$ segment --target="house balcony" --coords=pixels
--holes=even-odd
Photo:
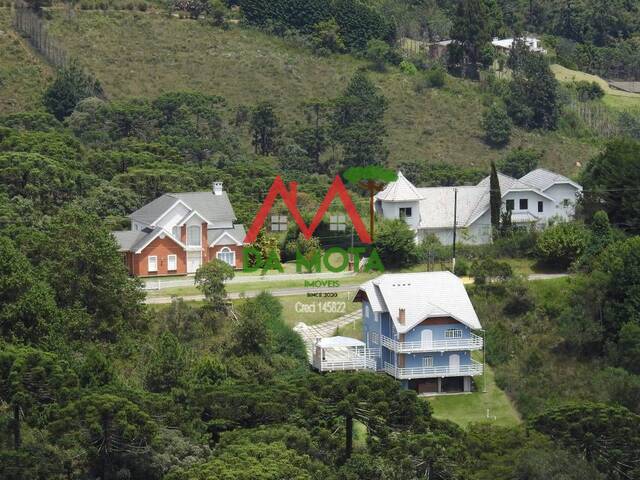
[[[312,356],[312,365],[318,372],[348,371],[369,370],[375,371],[377,367],[376,363],[376,359],[380,354],[380,349],[365,348],[361,349],[337,348],[328,350],[324,350],[320,355],[316,354]]]
[[[437,340],[429,342],[401,342],[385,336],[381,335],[381,345],[397,353],[439,352],[454,351],[480,350],[483,346],[483,338],[472,333],[470,338],[451,339],[443,340]]]
[[[472,364],[460,365],[456,367],[447,366],[427,367],[400,368],[386,362],[384,364],[384,371],[388,374],[398,379],[430,378],[443,377],[474,376],[483,374],[483,364],[472,359]]]

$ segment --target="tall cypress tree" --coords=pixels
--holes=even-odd
[[[501,194],[498,176],[495,164],[492,160],[491,164],[490,185],[490,210],[492,229],[494,235],[499,230],[501,209]]]

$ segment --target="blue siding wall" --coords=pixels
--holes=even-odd
[[[364,300],[362,303],[363,329],[363,339],[367,346],[371,348],[380,348],[380,333],[381,323],[376,315],[373,311],[368,301]],[[377,369],[380,369],[382,365],[381,358],[376,357]],[[372,333],[377,334],[377,344],[371,340],[375,339],[376,335],[369,335]]]
[[[405,367],[408,368],[423,367],[423,357],[433,356],[433,366],[436,367],[442,366],[444,367],[449,366],[449,357],[454,354],[458,354],[460,359],[460,365],[467,365],[471,364],[471,353],[468,351],[454,351],[450,352],[446,352],[442,353],[438,352],[421,353],[411,354],[405,354]]]
[[[412,329],[405,334],[405,342],[420,342],[421,340],[422,331],[428,329],[432,330],[433,339],[434,341],[439,340],[446,340],[445,331],[451,329],[457,329],[462,330],[462,338],[471,338],[471,330],[466,326],[459,322],[454,323],[437,325],[427,325],[421,324]]]

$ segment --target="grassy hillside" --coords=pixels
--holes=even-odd
[[[36,108],[40,103],[40,98],[43,90],[51,77],[51,70],[39,60],[26,44],[11,28],[11,12],[9,8],[0,8],[0,114],[12,113],[27,109]]]
[[[190,20],[181,20],[156,13],[79,11],[73,21],[60,14],[54,14],[50,30],[65,46],[98,76],[110,98],[118,99],[139,96],[153,96],[169,90],[194,90],[222,95],[228,100],[230,110],[238,105],[250,105],[267,98],[275,103],[286,123],[301,117],[299,106],[306,98],[333,98],[345,87],[353,72],[365,62],[346,55],[318,58],[294,43],[252,30],[235,27],[225,31]],[[384,74],[371,74],[391,103],[387,117],[392,164],[407,160],[440,161],[465,165],[484,165],[503,154],[486,146],[481,139],[480,120],[484,107],[476,85],[451,78],[445,88],[419,94],[414,91],[414,79],[393,69]],[[597,147],[556,133],[544,135],[516,131],[510,147],[527,146],[545,150],[544,164],[565,173],[575,173],[575,161],[583,162],[595,154]]]
[[[582,81],[595,82],[601,86],[605,93],[603,100],[604,103],[611,107],[621,109],[640,109],[640,94],[636,94],[615,89],[610,87],[607,81],[597,75],[593,75],[579,71],[569,69],[557,64],[550,66],[559,82],[565,82]]]

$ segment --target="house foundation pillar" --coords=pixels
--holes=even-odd
[[[438,393],[442,393],[442,379],[443,378],[439,377],[437,379],[437,391]]]

